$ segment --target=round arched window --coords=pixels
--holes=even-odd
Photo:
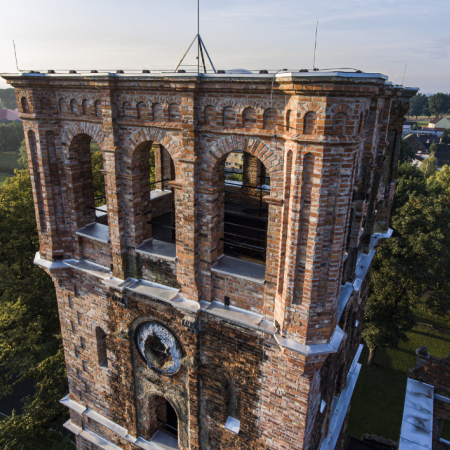
[[[182,349],[175,335],[167,328],[163,325],[157,322],[144,322],[137,327],[135,334],[135,341],[139,354],[150,368],[162,374],[173,375],[181,368]]]

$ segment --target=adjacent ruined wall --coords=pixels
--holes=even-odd
[[[359,345],[373,249],[370,242],[374,233],[387,233],[394,191],[403,117],[414,92],[388,84],[378,75],[361,74],[313,76],[298,73],[278,75],[272,92],[273,75],[196,77],[188,74],[133,76],[94,75],[6,77],[15,88],[25,131],[41,249],[36,261],[51,274],[56,285],[71,399],[90,408],[128,430],[129,435],[150,440],[165,412],[161,397],[171,404],[178,416],[178,444],[180,449],[320,449],[330,432],[333,399],[342,394]],[[214,268],[223,255],[224,211],[224,166],[228,154],[235,151],[244,153],[244,185],[258,187],[261,174],[271,178],[262,200],[248,188],[234,188],[236,196],[256,205],[261,202],[268,211],[266,262],[260,279],[241,275],[238,268],[225,273]],[[181,369],[173,376],[162,375],[149,368],[138,355],[134,339],[138,324],[152,319],[172,330],[183,351]],[[90,139],[95,139],[102,151],[105,177],[108,235],[102,242],[76,233],[95,221],[87,155]],[[174,256],[164,257],[147,250],[153,231],[148,222],[174,207],[176,234]],[[72,422],[126,449],[140,448],[103,425],[71,411]],[[168,301],[127,290],[126,285],[141,279],[181,291],[175,301]],[[153,145],[157,188],[173,192],[151,201],[148,156]],[[241,422],[238,435],[224,427],[230,413]],[[85,438],[77,437],[78,449],[91,448]],[[343,300],[342,286],[351,284],[352,293]],[[106,345],[107,361],[101,365],[99,359]],[[101,266],[77,266],[72,259]],[[369,263],[356,265],[362,255]],[[227,296],[231,307],[222,306]],[[345,433],[345,421],[338,433]]]

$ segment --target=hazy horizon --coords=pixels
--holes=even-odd
[[[450,34],[447,23],[448,0],[438,0],[425,6],[423,2],[398,0],[318,0],[312,5],[302,0],[295,4],[282,0],[275,3],[267,0],[232,0],[226,3],[213,0],[201,3],[201,27],[200,31],[216,69],[230,69],[238,67],[249,69],[312,69],[315,25],[319,21],[316,61],[317,68],[351,67],[368,72],[384,73],[394,84],[401,84],[406,63],[405,86],[419,87],[422,93],[449,92],[450,52]],[[138,0],[124,4],[117,0],[90,2],[83,0],[70,4],[49,0],[43,0],[39,3],[24,0],[19,4],[7,3],[1,10],[4,18],[0,32],[0,73],[16,73],[16,68],[12,40],[16,42],[20,70],[75,70],[106,69],[111,70],[174,69],[194,37],[197,29],[195,1],[145,2]],[[196,64],[196,52],[190,51],[186,64]],[[6,81],[0,78],[0,88],[7,88]]]

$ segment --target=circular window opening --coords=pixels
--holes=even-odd
[[[149,367],[158,372],[165,374],[174,374],[180,369],[181,365],[182,352],[180,344],[173,333],[163,325],[156,322],[146,322],[139,325],[135,333],[136,344],[140,355]]]

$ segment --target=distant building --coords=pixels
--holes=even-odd
[[[437,128],[446,129],[450,129],[450,121],[445,117],[442,117],[431,120],[429,123],[428,126],[430,128],[439,129]]]
[[[19,111],[17,110],[0,109],[0,123],[6,123],[14,121],[21,122],[23,121],[19,118]]]
[[[437,144],[437,148],[435,152],[435,156],[437,160],[437,164],[439,168],[446,164],[449,165],[450,163],[450,145],[442,144]]]

